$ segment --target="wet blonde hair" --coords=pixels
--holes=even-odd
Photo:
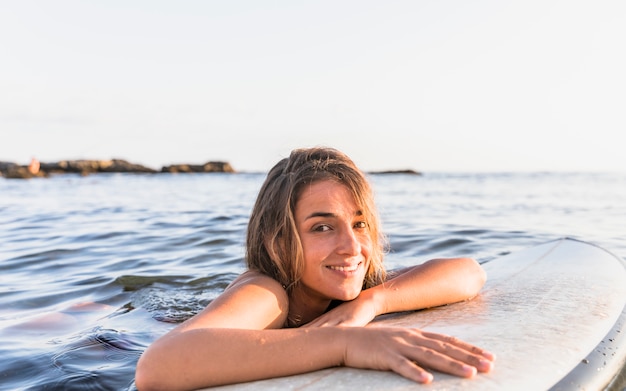
[[[372,249],[364,282],[364,289],[383,283],[385,276],[383,260],[387,242],[381,232],[379,218],[375,207],[372,189],[364,174],[347,155],[333,148],[316,147],[307,149],[297,149],[292,151],[289,157],[281,160],[270,170],[260,190],[249,221],[246,243],[246,260],[248,268],[270,276],[283,285],[290,293],[300,280],[304,266],[304,259],[301,241],[296,228],[295,213],[295,206],[304,188],[318,181],[329,180],[345,185],[352,195],[358,207],[362,210],[372,242]]]

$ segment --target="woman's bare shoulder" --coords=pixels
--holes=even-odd
[[[278,328],[283,327],[289,308],[289,299],[286,291],[278,282],[270,277],[255,271],[246,271],[235,279],[225,290],[222,294],[212,301],[198,317],[206,321],[210,319],[220,324],[220,327],[251,328]]]
[[[276,280],[268,276],[257,271],[249,270],[240,275],[234,280],[229,285],[224,292],[234,289],[237,289],[243,286],[252,285],[261,287],[287,299],[287,294],[285,288]]]

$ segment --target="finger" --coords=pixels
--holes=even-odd
[[[357,321],[353,319],[333,318],[328,318],[324,315],[323,317],[317,318],[306,324],[300,327],[330,327],[335,326],[350,327],[361,326]]]
[[[403,357],[396,362],[398,363],[390,367],[391,370],[406,378],[414,381],[420,383],[427,384],[433,381],[433,375],[420,366],[415,362]]]
[[[438,371],[466,378],[470,378],[476,375],[477,371],[476,367],[455,359],[447,355],[424,346],[420,346],[412,350],[412,351],[408,356],[418,364]]]
[[[459,340],[457,338],[446,336],[440,336],[443,338],[437,339],[431,338],[418,342],[423,346],[437,352],[464,364],[468,364],[475,368],[481,372],[488,372],[492,370],[494,365],[492,360],[486,358],[484,350]]]
[[[495,354],[471,344],[461,340],[455,337],[436,333],[419,331],[424,337],[436,340],[458,347],[475,355],[481,356],[491,361],[495,361],[496,357]]]
[[[316,319],[312,321],[299,327],[303,328],[322,327],[326,327],[338,325],[333,322],[321,319]]]

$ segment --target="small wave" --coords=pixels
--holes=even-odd
[[[450,238],[446,238],[432,242],[426,248],[431,252],[438,252],[444,250],[448,250],[452,248],[456,248],[461,247],[468,243],[473,241],[467,238],[451,237]]]
[[[145,287],[150,286],[156,283],[170,284],[174,284],[176,281],[185,280],[189,278],[188,276],[148,276],[128,275],[124,275],[116,278],[115,282],[123,287],[123,291],[135,291]]]
[[[122,389],[130,386],[128,379],[132,377],[136,363],[145,347],[143,343],[134,340],[133,336],[117,330],[97,327],[89,331],[82,333],[74,337],[69,341],[60,345],[59,351],[51,357],[52,364],[62,375],[40,382],[40,385],[48,385],[55,389],[74,389],[78,390],[103,389]],[[116,372],[123,376],[115,376]]]

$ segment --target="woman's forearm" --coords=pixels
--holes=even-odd
[[[268,330],[226,329],[214,328],[196,329],[164,337],[155,342],[138,361],[135,381],[138,390],[184,390],[298,374],[340,365],[395,372],[417,382],[428,383],[434,378],[424,367],[464,377],[472,377],[478,372],[487,372],[492,369],[494,356],[490,353],[455,338],[414,329],[395,327],[314,327],[308,328]]]
[[[343,328],[262,330],[225,329],[213,328],[191,330],[162,338],[147,349],[138,362],[136,376],[136,385],[139,390],[167,390],[190,389],[276,377],[308,372],[324,368],[342,365],[344,357]]]
[[[453,259],[435,259],[418,266],[408,269],[396,277],[391,279],[385,283],[362,292],[363,295],[376,303],[378,315],[386,313],[406,311],[433,307],[466,300],[476,296],[486,281],[486,274],[480,265],[474,260],[470,258],[455,258]]]

